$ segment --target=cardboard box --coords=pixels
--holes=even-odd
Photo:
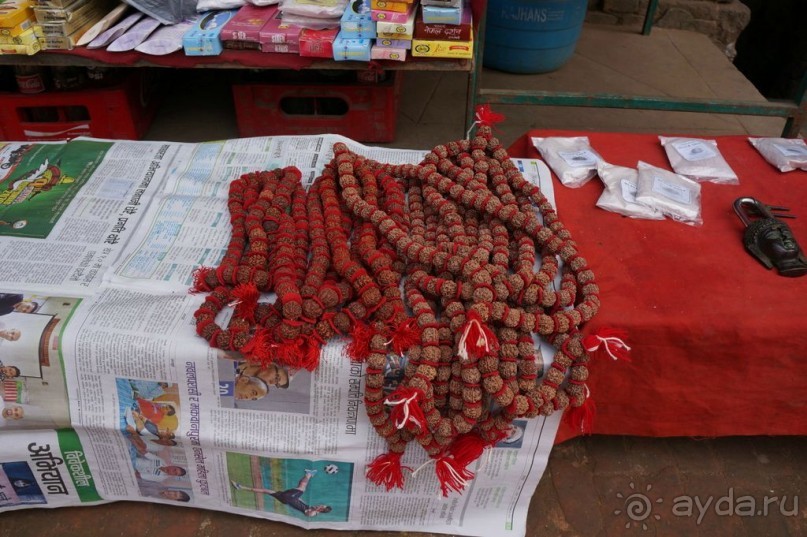
[[[300,36],[302,28],[291,24],[283,23],[280,12],[276,6],[271,6],[269,9],[271,16],[259,33],[262,52],[278,52],[285,47],[276,47],[272,45],[286,45],[285,50],[287,52],[291,50],[299,51],[300,47]]]
[[[473,25],[472,16],[472,10],[468,4],[463,10],[461,20],[459,25],[442,24],[426,24],[421,16],[417,16],[415,22],[414,35],[414,39],[433,40],[468,41],[471,37]]]
[[[333,58],[333,43],[338,34],[338,29],[313,30],[309,29],[303,29],[300,34],[299,47],[300,45],[299,55],[304,57]]]
[[[229,42],[236,42],[251,43],[251,45],[240,45],[232,48],[260,48],[260,31],[268,22],[271,17],[272,12],[270,8],[256,6],[248,4],[239,9],[235,16],[226,23],[220,35],[221,40],[226,43]],[[232,47],[225,44],[226,49]],[[272,9],[276,10],[278,8],[274,7]]]
[[[29,46],[37,42],[38,38],[33,28],[29,28],[18,35],[13,37],[8,35],[0,35],[0,45],[24,45]]]
[[[427,24],[437,24],[460,25],[462,21],[463,7],[444,7],[423,5],[421,9],[422,13],[422,20]]]
[[[410,12],[416,10],[416,4],[410,4],[410,9],[404,12],[380,10],[371,10],[371,19],[375,21],[381,21],[405,24],[409,18]]]
[[[403,39],[411,39],[413,34],[415,16],[416,10],[412,10],[405,23],[396,23],[384,21],[377,21],[376,25],[377,35],[380,38]]]
[[[385,0],[371,0],[370,5],[371,9],[376,10],[382,10],[400,12],[408,12],[413,2],[409,2]]]
[[[28,0],[8,0],[0,4],[0,29],[13,29],[25,22],[29,20],[32,24],[35,20],[35,16]]]
[[[412,41],[407,39],[398,39],[380,38],[376,40],[375,46],[383,48],[401,48],[409,50],[412,45]]]
[[[372,43],[371,39],[347,39],[343,38],[341,32],[333,42],[333,59],[337,61],[344,61],[348,60],[361,61],[370,61],[371,57],[371,47]]]
[[[199,19],[195,25],[183,35],[183,47],[185,55],[192,56],[213,56],[221,54],[223,47],[220,37],[225,24],[235,16],[238,10],[226,10],[222,11],[212,11],[201,14]]]
[[[405,61],[407,56],[407,48],[373,46],[371,52],[371,58],[375,60],[382,60]]]
[[[451,41],[429,40],[413,40],[412,53],[412,57],[435,57],[440,58],[471,59],[473,56],[473,41]]]
[[[357,39],[371,39],[376,37],[376,23],[372,20],[370,10],[370,3],[366,0],[360,2],[356,1],[348,3],[340,22],[341,34],[346,38]]]

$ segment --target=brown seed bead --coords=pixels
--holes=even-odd
[[[433,346],[424,347],[422,353],[422,361],[426,363],[433,364],[437,364],[440,360],[440,347],[431,345]]]
[[[558,371],[557,369],[553,367],[548,370],[546,374],[546,379],[555,384],[559,384],[564,381],[564,376],[562,372]]]
[[[481,377],[479,370],[472,368],[463,368],[461,376],[463,381],[467,384],[479,384]]]

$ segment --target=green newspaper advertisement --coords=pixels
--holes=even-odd
[[[100,164],[112,144],[108,142],[78,140],[66,143],[46,144],[0,143],[0,235],[36,238],[46,238],[70,203]]]

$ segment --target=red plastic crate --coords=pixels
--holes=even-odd
[[[154,77],[134,69],[122,82],[108,87],[67,91],[52,91],[36,94],[28,94],[0,92],[0,140],[66,140],[81,136],[115,139],[138,139],[143,136],[153,120],[157,105]]]
[[[238,128],[240,136],[339,134],[360,142],[394,142],[401,82],[401,73],[391,73],[390,79],[374,84],[350,83],[316,83],[306,84],[275,82],[269,83],[240,83],[232,85]]]

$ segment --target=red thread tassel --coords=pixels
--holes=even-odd
[[[351,360],[361,362],[365,361],[369,357],[370,351],[370,341],[376,332],[371,326],[357,321],[350,332],[351,342],[346,346],[346,351]]]
[[[420,389],[416,388],[402,386],[397,389],[384,400],[385,404],[391,407],[389,417],[397,428],[401,429],[411,424],[418,429],[422,429],[426,423],[424,412],[419,404],[418,400],[424,398],[424,394]]]
[[[303,351],[304,339],[302,335],[294,339],[285,340],[278,342],[274,347],[274,355],[277,362],[293,368],[302,368],[304,360],[304,349]]]
[[[416,318],[409,318],[401,323],[395,328],[391,338],[391,346],[395,354],[402,355],[411,347],[421,341],[422,335],[422,330],[417,323]]]
[[[458,346],[458,356],[463,360],[467,360],[471,357],[479,358],[488,354],[498,348],[498,341],[495,335],[489,327],[484,324],[480,316],[475,311],[471,310],[466,314],[466,320]]]
[[[206,266],[200,266],[192,272],[193,283],[189,291],[189,293],[193,294],[201,292],[208,292],[212,290],[206,282],[206,277],[216,269]]]
[[[235,316],[243,319],[251,323],[255,324],[255,311],[260,295],[258,288],[253,282],[243,284],[239,284],[232,290],[231,294],[235,307]]]
[[[453,457],[443,456],[438,459],[436,463],[436,473],[441,489],[443,496],[446,498],[451,491],[462,492],[469,481],[475,477],[474,473],[461,466]]]
[[[487,444],[482,437],[475,433],[468,433],[457,438],[448,448],[448,452],[461,467],[465,468],[481,457]]]
[[[255,331],[253,336],[244,346],[239,349],[243,356],[253,363],[259,364],[263,367],[272,362],[272,349],[273,345],[271,339],[271,333],[270,329],[260,328]]]
[[[626,344],[627,332],[619,329],[604,327],[596,330],[584,338],[582,342],[584,347],[589,353],[596,354],[600,354],[605,353],[614,360],[618,360],[631,361],[629,354],[631,348]]]
[[[403,489],[404,484],[403,467],[401,464],[402,453],[390,452],[378,456],[373,462],[368,465],[366,472],[367,478],[376,485],[384,485],[387,491],[393,488]]]
[[[583,404],[578,407],[570,407],[568,414],[569,424],[576,430],[580,431],[584,435],[591,435],[593,431],[593,425],[596,413],[596,406],[587,387],[586,390],[586,398]]]
[[[309,371],[314,371],[319,364],[321,348],[320,344],[312,336],[306,337],[301,346],[301,361],[299,365]]]
[[[484,104],[476,106],[476,122],[478,126],[492,126],[505,120],[505,116],[501,113],[493,112],[489,104]]]

